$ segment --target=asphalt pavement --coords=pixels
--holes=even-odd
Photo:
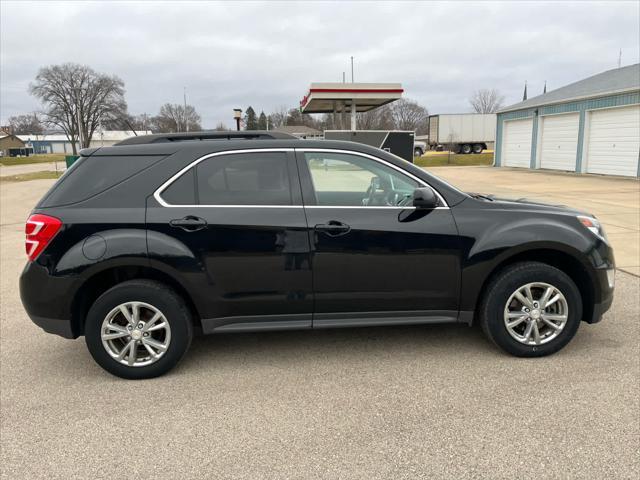
[[[125,381],[109,375],[93,363],[82,338],[72,341],[46,334],[30,322],[20,304],[16,280],[24,263],[23,217],[52,181],[42,180],[1,186],[0,288],[0,466],[2,479],[78,478],[257,479],[447,479],[594,478],[637,479],[640,475],[640,279],[618,271],[615,303],[599,325],[582,325],[573,341],[557,355],[539,359],[518,359],[505,355],[485,339],[479,329],[461,325],[400,327],[221,335],[197,338],[182,363],[166,377],[145,381]]]

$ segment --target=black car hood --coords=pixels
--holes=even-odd
[[[586,213],[575,209],[566,205],[541,202],[536,200],[527,199],[526,197],[518,198],[507,198],[499,197],[489,194],[468,193],[470,196],[476,200],[485,202],[499,208],[512,208],[516,209],[520,208],[524,208],[540,210],[557,211],[562,211],[567,213],[584,214]]]

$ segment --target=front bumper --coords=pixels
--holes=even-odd
[[[30,319],[38,326],[48,333],[55,334],[68,339],[72,339],[77,338],[73,331],[71,321],[62,319],[58,319],[42,317],[29,314]]]
[[[600,292],[600,302],[594,303],[591,315],[583,319],[588,323],[592,324],[597,323],[602,319],[603,314],[609,310],[612,304],[614,296],[614,284],[612,280],[615,273],[615,269],[612,268],[608,269],[599,269],[596,271],[597,275],[597,280]]]

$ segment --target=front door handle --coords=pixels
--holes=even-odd
[[[180,228],[188,232],[193,232],[201,230],[207,227],[207,221],[201,218],[196,216],[189,215],[179,219],[174,219],[169,222],[171,226],[176,228]]]
[[[338,221],[332,220],[325,224],[321,224],[315,225],[314,230],[318,231],[334,237],[344,235],[350,232],[351,228],[350,226],[344,223]]]

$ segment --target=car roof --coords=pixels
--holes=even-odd
[[[143,144],[125,144],[86,150],[86,156],[104,157],[127,156],[160,155],[168,156],[176,154],[193,159],[209,154],[227,151],[269,149],[318,149],[341,150],[368,154],[386,161],[426,181],[443,195],[449,205],[455,205],[468,196],[452,186],[427,172],[423,169],[384,150],[360,143],[339,140],[273,139],[218,139],[216,140],[200,140]]]
[[[274,139],[273,139],[235,139],[200,140],[173,142],[149,143],[137,144],[133,143],[83,150],[81,154],[104,156],[125,156],[171,154],[178,152],[208,152],[212,153],[216,152],[247,149],[282,148],[290,149],[299,148],[339,149],[356,151],[373,154],[379,154],[382,150],[360,143],[337,140]]]

